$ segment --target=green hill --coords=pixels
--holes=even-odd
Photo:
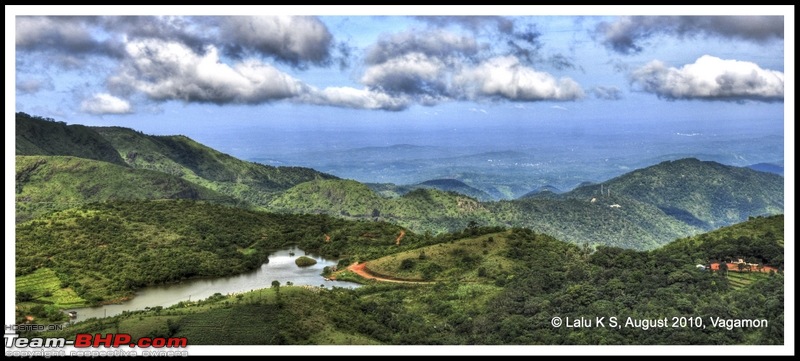
[[[584,198],[601,197],[601,186],[605,194],[610,191],[612,196],[621,195],[656,206],[669,216],[687,224],[709,230],[741,222],[752,216],[769,215],[783,213],[784,201],[784,178],[778,175],[755,171],[747,168],[728,166],[717,163],[690,158],[674,161],[666,161],[650,167],[639,169],[602,183],[578,188],[563,195],[569,198]]]
[[[69,125],[49,119],[18,112],[15,118],[15,143],[16,155],[63,155],[104,161],[123,166],[125,163],[113,146],[105,139],[90,127],[79,125]]]
[[[389,183],[367,183],[366,185],[373,191],[386,198],[395,198],[406,194],[416,189],[434,189],[446,192],[455,192],[475,199],[481,201],[490,201],[493,199],[491,195],[481,190],[470,186],[463,182],[456,179],[433,179],[416,184],[408,185],[397,185]]]
[[[550,185],[545,185],[525,194],[518,198],[522,199],[529,198],[557,198],[557,196],[564,192],[554,186]]]
[[[16,225],[16,274],[18,285],[29,284],[30,279],[50,275],[47,279],[57,279],[52,289],[36,289],[41,293],[27,295],[34,299],[68,289],[87,302],[93,303],[129,297],[139,287],[177,281],[195,277],[216,277],[238,274],[255,268],[265,261],[270,251],[290,245],[331,258],[374,258],[424,245],[423,239],[409,232],[404,237],[402,246],[395,245],[395,240],[404,230],[398,226],[382,222],[357,222],[335,219],[322,215],[278,215],[189,200],[163,200],[159,201],[123,201],[87,204],[53,213]]]
[[[67,156],[16,156],[16,202],[16,218],[18,222],[27,220],[51,211],[72,208],[84,203],[117,200],[172,199],[201,199],[226,204],[237,204],[236,200],[183,179],[160,172],[140,169],[135,169],[107,162]]]
[[[459,193],[480,201],[489,201],[493,200],[492,196],[483,191],[468,185],[463,182],[456,179],[434,179],[419,183],[415,187],[422,188],[438,189],[442,191]]]
[[[94,129],[112,144],[129,166],[136,168],[156,170],[175,175],[219,192],[259,206],[265,206],[274,193],[287,189],[297,184],[316,179],[328,179],[336,177],[307,168],[295,167],[275,167],[243,161],[198,143],[185,136],[155,136],[145,135],[130,129],[117,127],[100,127]]]
[[[643,250],[652,249],[683,236],[699,233],[700,229],[678,221],[666,215],[655,206],[620,196],[603,202],[595,202],[579,199],[561,199],[531,198],[487,204],[487,208],[491,211],[496,221],[508,226],[529,228],[534,231],[551,235],[559,239],[579,244],[588,244],[592,246],[602,245]]]
[[[445,192],[433,189],[417,189],[409,192],[400,197],[388,199],[380,196],[364,184],[350,180],[318,180],[298,185],[278,195],[270,204],[270,209],[281,212],[292,213],[322,213],[349,219],[382,220],[392,222],[419,232],[428,232],[439,233],[464,229],[471,220],[480,219],[489,219],[491,215],[481,203],[469,197],[453,192]]]
[[[240,160],[212,149],[183,136],[152,136],[123,127],[90,127],[67,124],[18,112],[16,118],[16,155],[64,155],[108,162],[137,169],[156,171],[180,178],[245,203],[264,207],[276,193],[300,183],[316,179],[330,179],[335,177],[308,168],[296,167],[273,167]]]
[[[741,258],[748,262],[767,265],[782,270],[784,266],[784,215],[778,215],[765,217],[753,217],[747,221],[702,234],[677,240],[665,246],[661,251],[670,253],[672,257],[679,255],[684,262],[694,262],[698,264],[706,264],[710,261]]]
[[[576,199],[529,199],[483,203],[461,194],[430,189],[416,189],[400,197],[390,198],[382,197],[363,184],[350,180],[321,180],[301,184],[277,196],[270,204],[272,210],[288,213],[305,213],[326,214],[349,219],[378,219],[396,223],[420,233],[429,232],[434,234],[464,230],[472,222],[480,226],[525,227],[579,244],[610,245],[638,249],[651,249],[683,236],[699,233],[700,229],[675,220],[654,206],[624,197],[614,197],[617,207],[612,207],[615,203],[585,201]]]

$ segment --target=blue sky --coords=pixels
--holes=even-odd
[[[723,124],[729,118],[748,118],[759,121],[784,119],[785,28],[789,7],[729,7],[667,8],[673,13],[708,14],[767,14],[762,16],[633,16],[655,11],[647,8],[623,8],[616,13],[600,6],[590,13],[610,13],[602,16],[573,16],[568,8],[522,7],[465,8],[469,16],[452,16],[445,6],[419,16],[397,16],[381,8],[320,9],[321,16],[292,16],[287,14],[314,14],[314,8],[245,8],[240,12],[259,16],[182,16],[186,14],[215,14],[214,8],[168,7],[159,16],[121,17],[113,14],[152,13],[149,8],[133,8],[127,12],[99,7],[101,16],[73,17],[26,16],[65,14],[68,9],[21,7],[15,20],[14,109],[71,123],[130,126],[157,134],[253,121],[292,124],[310,116],[318,121],[340,122],[341,117],[374,121],[455,124],[468,120],[488,122],[511,119],[530,121],[658,121],[663,115],[686,120],[701,114]],[[532,14],[521,16],[491,16],[497,14]],[[548,12],[565,15],[533,15]]]

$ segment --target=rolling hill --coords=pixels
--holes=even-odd
[[[783,213],[784,181],[783,177],[746,168],[729,166],[714,162],[689,158],[673,161],[667,161],[645,168],[630,172],[602,183],[578,188],[565,194],[565,198],[576,198],[587,199],[601,196],[601,187],[605,194],[620,195],[656,206],[666,214],[687,224],[707,230],[714,229],[746,220],[751,216],[767,215]]]
[[[24,221],[48,212],[70,208],[86,203],[119,200],[176,199],[209,200],[218,203],[233,205],[242,203],[235,199],[190,182],[184,179],[161,172],[141,169],[135,169],[107,162],[68,156],[16,156],[16,222]]]
[[[125,179],[131,175],[125,168],[158,172],[143,178],[129,178],[132,187],[143,187],[134,198],[129,191],[111,192],[122,185],[103,187],[101,179],[88,180],[85,175],[72,179],[75,189],[68,187],[64,190],[71,202],[88,202],[129,197],[136,199],[151,197],[166,198],[221,199],[230,204],[228,197],[243,205],[284,213],[326,214],[347,219],[390,221],[417,232],[445,233],[462,230],[470,224],[482,226],[525,227],[579,244],[610,245],[636,249],[651,249],[677,238],[695,234],[745,220],[749,217],[783,213],[783,178],[777,175],[693,159],[667,161],[628,173],[599,184],[584,184],[569,192],[561,194],[546,190],[522,199],[493,202],[481,202],[491,196],[456,179],[436,179],[409,186],[366,185],[352,180],[343,180],[309,168],[268,166],[239,160],[198,143],[184,136],[149,136],[131,129],[116,127],[73,127],[20,113],[17,118],[18,156],[28,152],[55,155],[61,153],[78,154],[85,142],[87,149],[83,156],[96,161],[110,160],[116,167],[103,167],[104,177],[111,181]],[[18,189],[24,189],[31,178],[18,174]],[[29,193],[23,196],[46,200],[28,186]],[[112,148],[123,162],[108,154]],[[501,153],[480,156],[518,156]],[[190,183],[167,181],[178,178]],[[114,173],[126,172],[125,177]]]
[[[185,136],[151,136],[123,127],[90,127],[66,124],[17,112],[16,119],[16,155],[71,156],[112,163],[123,167],[160,172],[170,176],[181,178],[196,185],[235,199],[241,203],[264,207],[276,193],[300,183],[316,179],[331,179],[336,177],[307,168],[297,167],[274,167],[243,161],[200,144]],[[113,168],[121,172],[123,168]]]
[[[71,156],[108,162],[120,165],[125,165],[124,161],[109,141],[105,139],[90,127],[79,125],[69,125],[49,119],[18,112],[15,118],[15,149],[16,155],[56,155]]]
[[[370,183],[366,184],[370,189],[387,198],[395,198],[406,194],[416,189],[436,189],[441,191],[458,193],[478,200],[484,202],[493,200],[492,196],[485,192],[476,188],[472,187],[461,181],[456,179],[433,179],[416,184],[408,185],[397,185],[389,183]]]
[[[511,201],[481,202],[467,196],[430,189],[419,189],[391,199],[383,198],[366,186],[354,181],[324,181],[301,184],[277,196],[269,207],[282,212],[308,212],[363,219],[378,218],[397,223],[418,232],[450,232],[460,230],[471,222],[487,226],[524,227],[578,244],[609,245],[643,250],[657,247],[673,240],[742,221],[751,216],[778,214],[783,212],[783,178],[775,175],[693,159],[664,162],[644,169],[634,171],[600,184],[587,184],[565,193],[542,192],[530,197]],[[376,188],[383,192],[392,190],[387,188]]]

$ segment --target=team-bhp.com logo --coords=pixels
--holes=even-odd
[[[188,356],[187,350],[175,350],[187,347],[187,339],[183,337],[145,337],[134,339],[128,334],[90,334],[83,333],[77,334],[74,340],[64,338],[31,338],[19,337],[15,334],[5,334],[6,356],[22,356],[26,357],[39,356],[119,356],[132,355],[155,356]],[[127,351],[118,349],[122,347],[149,349],[140,352],[136,350]],[[65,351],[66,346],[71,346],[78,350]],[[104,348],[102,351],[97,348]]]

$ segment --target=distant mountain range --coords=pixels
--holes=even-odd
[[[16,113],[16,180],[18,220],[25,220],[53,210],[65,209],[81,203],[129,199],[185,198],[285,213],[320,213],[348,219],[389,221],[419,232],[437,233],[464,229],[468,225],[526,227],[571,242],[641,249],[651,249],[677,238],[736,223],[755,216],[783,213],[783,178],[778,175],[696,159],[668,161],[633,171],[601,183],[584,184],[564,194],[552,186],[539,188],[517,200],[492,201],[497,195],[470,185],[461,178],[435,178],[410,185],[368,184],[342,179],[310,168],[269,166],[240,160],[212,149],[183,136],[153,136],[125,128],[70,125],[22,113]],[[516,186],[498,185],[493,190],[507,195],[529,193]],[[478,155],[486,161],[526,156],[503,153]],[[490,177],[463,173],[473,183],[488,184]],[[423,154],[427,149],[413,146],[398,146],[399,151]]]
[[[784,166],[780,165],[768,163],[759,163],[757,164],[749,165],[748,168],[759,171],[764,172],[777,174],[783,176],[784,174]]]

